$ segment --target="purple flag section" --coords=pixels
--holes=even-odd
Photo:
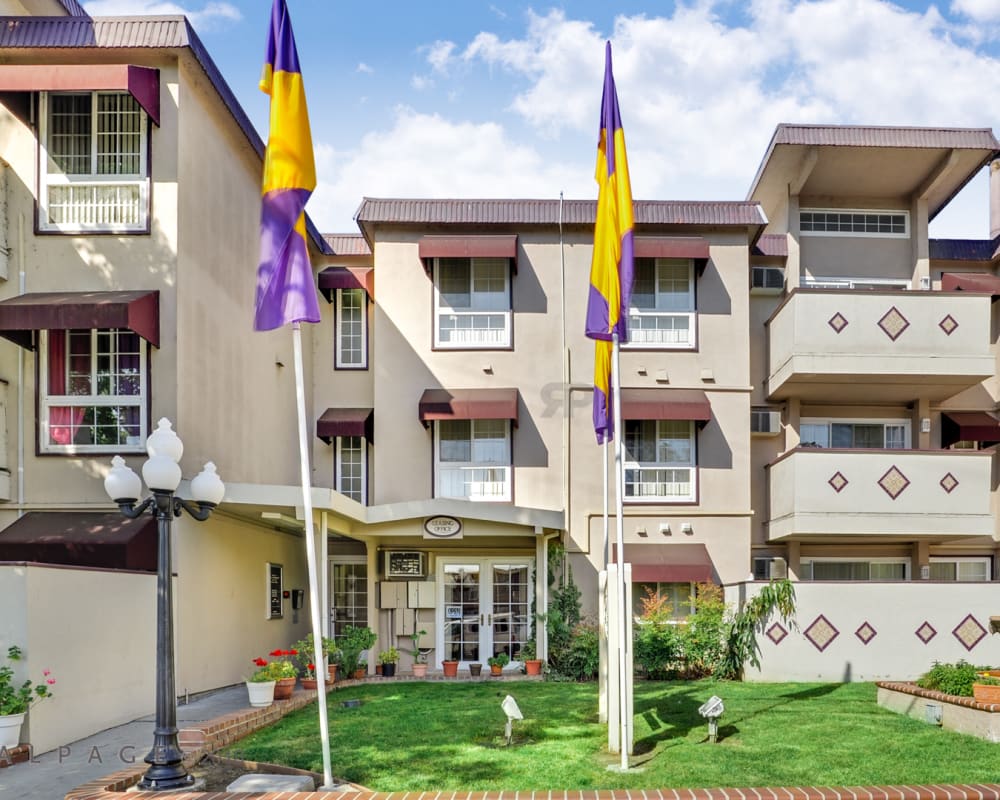
[[[318,323],[321,317],[306,241],[296,227],[310,192],[302,189],[289,189],[269,193],[262,198],[261,231],[261,262],[259,266],[256,299],[255,331],[272,330],[294,321]]]

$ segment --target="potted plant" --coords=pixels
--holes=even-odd
[[[526,674],[529,675],[541,675],[542,661],[537,658],[536,644],[535,640],[531,639],[523,643],[520,652],[520,657],[524,665]]]
[[[504,651],[487,659],[487,662],[490,667],[491,675],[498,676],[502,674],[503,669],[510,661],[509,657]]]
[[[427,630],[420,630],[409,635],[413,646],[407,653],[413,657],[413,677],[422,678],[426,677],[428,666],[428,658],[431,648],[419,648],[419,639],[427,634]]]
[[[457,674],[459,662],[456,660],[442,660],[442,668],[444,677],[457,677]]]
[[[973,684],[973,696],[976,702],[987,704],[1000,704],[1000,677],[996,677],[984,672],[979,672]]]
[[[378,659],[382,667],[382,677],[394,677],[397,664],[399,660],[400,654],[396,647],[393,646],[379,653]]]
[[[361,678],[365,677],[366,669],[360,662],[362,653],[370,649],[375,643],[377,636],[373,630],[367,627],[346,626],[338,639],[338,644],[342,653],[342,662],[345,675],[349,677]]]
[[[318,681],[315,670],[316,669],[316,665],[312,663],[307,664],[305,673],[300,679],[301,686],[305,690],[310,690],[314,691],[318,690]]]
[[[265,707],[273,703],[276,680],[274,676],[275,670],[272,664],[262,657],[256,657],[252,663],[258,668],[250,677],[245,680],[249,697],[249,702],[252,707]]]
[[[13,677],[13,667],[8,664],[0,668],[0,751],[18,746],[22,723],[31,705],[39,700],[53,696],[50,687],[56,683],[49,670],[43,670],[45,683],[34,684],[28,679],[19,685],[15,684]],[[10,663],[22,660],[23,653],[18,646],[8,647],[7,658]]]
[[[342,659],[342,652],[333,640],[324,639],[324,643],[329,643],[325,648],[327,662],[328,676],[328,680],[331,684],[335,682],[339,666]]]
[[[287,650],[277,649],[268,654],[275,659],[270,663],[273,667],[276,684],[274,691],[274,699],[289,699],[293,692],[297,676],[297,671],[291,658],[298,656],[298,652],[295,648]]]
[[[295,643],[292,648],[297,652],[296,660],[298,664],[303,681],[316,678],[315,671],[315,652],[313,635],[311,631],[307,636]],[[321,637],[321,656],[326,658],[328,665],[332,665],[330,682],[333,682],[336,671],[336,661],[330,657],[330,652],[339,653],[333,640],[326,637]]]

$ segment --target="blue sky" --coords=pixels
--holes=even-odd
[[[603,41],[611,38],[635,197],[645,199],[743,199],[778,122],[991,127],[1000,111],[1000,0],[947,0],[939,4],[877,0],[705,0],[686,2],[565,2],[561,4],[468,0],[348,2],[333,0],[288,0],[305,80],[320,180],[307,209],[323,232],[356,231],[352,216],[363,196],[462,197],[595,197],[593,171],[603,67]],[[186,13],[262,135],[266,135],[267,100],[257,88],[271,0],[95,0],[83,3],[91,14]],[[932,236],[985,237],[988,233],[987,184],[980,175],[932,225]]]

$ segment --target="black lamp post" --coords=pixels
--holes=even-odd
[[[197,520],[204,522],[223,497],[226,490],[211,461],[190,484],[194,503],[174,496],[182,476],[179,463],[184,447],[166,418],[159,420],[158,428],[147,440],[148,459],[142,467],[143,477],[152,494],[140,503],[138,499],[142,491],[142,481],[120,456],[112,458],[112,468],[105,480],[105,489],[125,517],[135,519],[148,510],[157,518],[158,542],[156,679],[156,709],[153,747],[145,759],[150,766],[139,783],[138,789],[157,791],[190,788],[194,781],[184,767],[178,741],[174,660],[171,545],[172,520],[184,511]]]

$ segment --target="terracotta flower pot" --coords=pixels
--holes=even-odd
[[[296,680],[295,678],[283,678],[276,681],[274,692],[274,700],[285,699],[289,699],[292,695],[295,686]]]
[[[318,680],[313,678],[302,678],[301,681],[302,688],[305,690],[310,690],[314,691],[318,689]]]
[[[334,683],[336,679],[338,666],[336,663],[328,665],[328,679],[330,684]]]
[[[367,676],[367,668],[363,667],[359,667],[353,674],[353,678],[358,680],[363,679]]]
[[[529,659],[524,661],[525,670],[527,675],[541,675],[542,661],[537,659]]]
[[[503,668],[498,665],[490,665],[491,676],[498,676],[502,675]]]
[[[445,677],[457,677],[458,665],[459,661],[446,661],[448,660],[442,662],[443,673]]]
[[[416,678],[425,678],[427,674],[428,666],[426,663],[414,663],[412,668],[413,670],[413,676]]]

